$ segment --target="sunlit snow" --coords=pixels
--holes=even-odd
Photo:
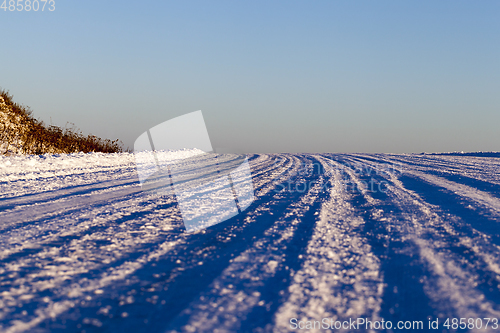
[[[248,155],[256,198],[245,211],[217,225],[192,233],[186,233],[176,196],[142,191],[137,172],[134,154],[85,154],[0,157],[0,331],[11,332],[239,332],[290,332],[290,318],[301,320],[365,318],[372,320],[422,320],[427,325],[427,318],[500,318],[500,159],[496,157],[445,155],[333,154],[292,154]],[[199,150],[165,152],[163,162],[195,156]]]

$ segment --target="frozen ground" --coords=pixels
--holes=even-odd
[[[140,191],[133,154],[78,154],[72,155],[0,157],[0,331],[5,332],[273,332],[291,332],[290,319],[307,320],[365,318],[369,320],[422,321],[427,325],[427,318],[461,318],[500,318],[500,159],[495,157],[440,155],[285,154],[249,156],[257,200],[243,213],[203,231],[185,234],[177,204],[172,196],[159,197]],[[177,157],[187,157],[194,152],[184,151]],[[477,332],[494,331],[491,325]]]

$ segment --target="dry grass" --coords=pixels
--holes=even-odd
[[[102,139],[90,134],[86,136],[73,126],[62,128],[52,125],[46,125],[41,121],[34,118],[30,108],[13,102],[12,96],[6,90],[0,90],[0,112],[4,113],[0,119],[0,144],[5,147],[11,147],[11,148],[0,153],[6,154],[11,153],[34,154],[54,153],[97,152],[109,153],[122,152],[123,150],[121,141],[117,140]]]

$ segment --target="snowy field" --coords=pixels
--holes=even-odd
[[[341,322],[352,320],[391,321],[392,329],[372,329],[377,332],[401,332],[394,327],[399,322],[423,321],[424,329],[407,331],[456,331],[443,326],[447,318],[474,319],[474,325],[458,331],[492,332],[500,330],[500,159],[496,157],[437,155],[336,154],[297,154],[249,155],[256,200],[239,215],[202,231],[186,233],[174,196],[159,196],[140,190],[133,154],[89,154],[0,157],[0,332],[275,332],[365,332],[367,327],[330,329],[319,328],[313,321]],[[428,330],[429,319],[439,318],[439,330]],[[197,153],[183,150],[177,157],[184,158]],[[299,330],[309,324],[317,328]],[[483,328],[477,328],[480,317]]]

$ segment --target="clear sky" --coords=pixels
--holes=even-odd
[[[21,12],[0,11],[0,87],[9,90],[15,100],[32,108],[36,117],[59,126],[72,121],[84,132],[108,138],[119,138],[129,147],[147,129],[174,117],[202,109],[213,146],[243,152],[414,152],[500,150],[500,1],[372,1],[205,1],[79,1],[55,0],[55,11]]]

